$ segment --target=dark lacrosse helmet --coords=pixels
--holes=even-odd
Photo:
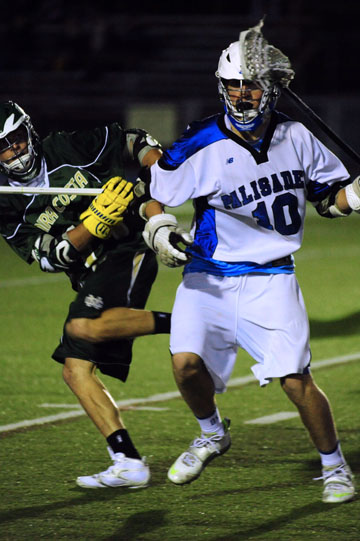
[[[10,179],[18,181],[22,183],[27,183],[40,174],[41,168],[42,156],[40,139],[33,127],[30,118],[20,106],[11,100],[0,104],[0,154],[12,148],[13,154],[11,158],[4,161],[0,161],[0,172]],[[26,142],[27,146],[21,150],[18,149],[18,144],[22,142]]]

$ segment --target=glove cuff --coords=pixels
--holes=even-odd
[[[357,177],[353,182],[345,187],[345,192],[347,201],[351,209],[355,211],[360,211],[360,190],[359,185],[360,177]]]
[[[178,224],[174,215],[168,214],[163,213],[152,216],[146,223],[143,233],[143,237],[147,245],[156,253],[158,253],[158,249],[156,248],[154,243],[156,234],[160,229],[164,227],[166,228],[170,227],[172,229],[176,228]]]
[[[149,220],[146,215],[145,211],[148,204],[156,200],[152,199],[149,199],[141,204],[139,208],[139,214],[142,219],[147,222]]]
[[[81,220],[85,228],[94,236],[102,239],[106,239],[110,235],[111,229],[109,225],[105,224],[99,220],[96,219],[91,212],[87,208],[87,210],[83,212],[80,216],[80,220]]]
[[[151,217],[148,221],[150,225],[159,227],[172,225],[173,226],[177,226],[178,224],[177,220],[175,216],[171,214],[161,213],[163,214],[158,214]]]

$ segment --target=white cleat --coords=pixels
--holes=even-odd
[[[114,463],[105,471],[89,476],[79,476],[76,481],[77,485],[83,488],[88,488],[92,489],[101,488],[111,488],[124,487],[134,489],[147,487],[150,479],[150,470],[144,459],[135,459],[126,457],[123,453],[115,453],[108,447],[108,451]]]
[[[341,503],[349,501],[353,499],[355,495],[354,477],[349,466],[345,464],[340,464],[334,467],[324,467],[322,471],[322,477],[316,479],[323,479],[324,483],[324,488],[322,501],[326,503]]]
[[[229,431],[230,420],[226,418],[223,421],[225,430],[225,434],[221,436],[217,434],[202,434],[200,438],[196,438],[190,445],[186,452],[182,453],[170,468],[168,472],[168,479],[178,485],[190,483],[199,477],[201,473],[210,461],[226,452],[231,447],[231,439]]]

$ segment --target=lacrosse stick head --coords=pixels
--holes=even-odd
[[[218,69],[215,75],[218,79],[218,88],[220,99],[224,102],[225,110],[234,126],[241,131],[251,131],[256,129],[275,106],[282,87],[287,87],[293,78],[295,73],[288,58],[278,49],[268,43],[262,33],[263,19],[256,26],[240,32],[239,40],[230,44],[228,48],[223,50],[219,60]],[[262,90],[261,98],[255,102],[251,103],[251,99],[245,97],[247,93],[241,90],[252,84]],[[240,92],[240,97],[235,104],[229,97],[228,86],[231,80],[231,86],[237,85]]]
[[[40,139],[33,127],[30,118],[19,105],[12,101],[8,101],[0,104],[0,173],[13,180],[23,183],[27,183],[40,174],[41,169],[42,155]]]

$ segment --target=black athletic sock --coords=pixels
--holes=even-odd
[[[114,453],[124,453],[126,457],[137,459],[141,459],[140,455],[133,444],[129,435],[126,429],[119,429],[106,438],[109,445],[112,449]]]
[[[155,329],[153,334],[170,333],[170,329],[171,313],[164,312],[152,311],[153,315],[154,315],[155,325]]]

